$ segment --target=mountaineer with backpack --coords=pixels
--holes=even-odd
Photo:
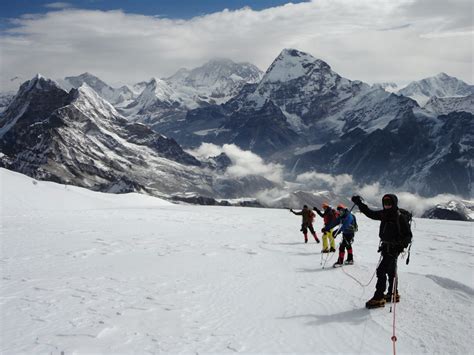
[[[317,243],[320,243],[320,240],[319,240],[313,227],[313,223],[315,215],[314,212],[309,209],[307,205],[304,205],[302,211],[298,212],[293,211],[293,209],[290,209],[290,213],[291,212],[296,215],[301,215],[302,217],[302,223],[300,231],[302,231],[305,239],[305,243],[309,242],[308,241],[308,237],[307,235],[308,229],[309,229],[314,238]]]
[[[336,220],[339,215],[337,211],[335,211],[326,201],[322,205],[323,213],[317,207],[313,207],[313,210],[317,212],[318,215],[322,217],[324,222],[324,226],[326,227],[332,222]],[[335,252],[335,240],[333,234],[333,229],[329,228],[326,232],[323,232],[322,241],[323,239],[323,246],[322,253]]]
[[[363,203],[360,196],[353,196],[352,200],[358,207],[361,212],[371,219],[381,221],[379,232],[380,241],[379,252],[381,252],[381,260],[377,268],[377,277],[376,290],[373,297],[366,304],[366,308],[373,308],[384,307],[385,303],[390,301],[399,302],[400,298],[398,291],[396,279],[397,277],[397,259],[401,252],[411,243],[412,235],[410,224],[412,216],[410,212],[398,208],[398,199],[396,195],[392,194],[385,194],[382,199],[383,210],[374,211]],[[387,285],[387,275],[388,277],[388,293],[384,294]]]
[[[346,248],[348,253],[347,258],[345,262],[346,265],[352,265],[354,261],[353,260],[353,253],[352,244],[354,237],[354,235],[357,230],[357,225],[355,217],[343,204],[338,204],[337,209],[339,216],[328,225],[324,227],[321,231],[324,233],[330,230],[337,225],[342,224],[339,228],[334,234],[334,238],[340,233],[342,232],[342,241],[339,247],[339,256],[336,262],[332,267],[337,267],[343,265],[344,261],[345,251]]]

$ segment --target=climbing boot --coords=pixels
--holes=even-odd
[[[374,297],[375,298],[373,298],[366,302],[366,308],[371,309],[375,308],[379,308],[384,307],[386,302],[385,298],[378,298],[378,299]]]
[[[392,298],[393,294],[391,293],[387,293],[384,297],[386,302],[389,303],[393,302],[392,301]],[[394,295],[394,302],[396,303],[400,301],[400,296],[398,292]]]

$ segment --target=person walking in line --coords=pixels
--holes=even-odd
[[[353,258],[353,252],[352,245],[354,238],[355,233],[357,229],[357,225],[355,221],[355,218],[345,205],[339,204],[337,207],[337,209],[339,216],[327,226],[322,229],[322,232],[326,232],[330,230],[340,224],[339,228],[334,236],[335,238],[337,234],[342,233],[342,240],[339,247],[339,256],[336,262],[332,267],[338,267],[344,264],[345,249],[348,253],[345,263],[347,265],[351,265],[354,263]]]
[[[302,221],[301,230],[303,233],[305,239],[305,243],[309,242],[308,241],[308,237],[307,234],[309,229],[314,238],[317,243],[320,243],[320,240],[319,240],[313,227],[313,223],[315,215],[314,212],[309,209],[307,205],[304,205],[302,210],[300,212],[296,212],[292,209],[289,211],[296,215],[301,215],[302,217]]]
[[[385,303],[391,301],[393,296],[394,302],[399,302],[400,298],[395,280],[397,271],[397,261],[398,257],[403,250],[411,242],[412,234],[410,225],[411,215],[409,212],[399,209],[397,196],[393,194],[385,194],[382,199],[383,209],[375,211],[369,208],[362,200],[360,196],[353,196],[351,200],[356,204],[361,212],[371,219],[381,221],[379,229],[380,244],[379,248],[382,258],[376,270],[377,278],[376,289],[374,295],[366,304],[366,308],[373,308],[384,307]],[[387,276],[388,278],[388,292],[384,295],[387,285]],[[408,212],[406,214],[400,212]]]
[[[317,214],[323,218],[324,223],[324,227],[326,227],[338,217],[338,212],[333,209],[326,201],[322,205],[323,213],[317,207],[313,207]],[[322,253],[335,252],[335,240],[333,234],[333,230],[332,228],[324,232],[322,237],[323,245]]]

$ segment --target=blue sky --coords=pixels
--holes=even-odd
[[[82,0],[60,1],[23,0],[5,1],[0,1],[0,12],[4,18],[14,18],[26,14],[32,14],[41,13],[65,7],[72,7],[91,10],[110,10],[121,9],[125,12],[155,16],[161,16],[176,19],[176,18],[187,19],[197,16],[220,11],[226,8],[233,10],[248,6],[255,10],[259,10],[284,4],[289,1],[283,0],[179,0],[141,0],[137,1],[129,0]],[[292,0],[293,3],[299,3],[304,2],[307,0]]]

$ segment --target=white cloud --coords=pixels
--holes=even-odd
[[[417,216],[421,216],[426,210],[438,204],[444,204],[452,200],[461,200],[461,197],[449,194],[442,194],[432,197],[424,197],[408,192],[395,190],[381,186],[379,182],[372,184],[359,185],[355,183],[351,175],[346,174],[338,175],[333,175],[315,172],[308,172],[298,176],[296,180],[301,185],[292,188],[295,189],[303,189],[307,191],[315,191],[328,190],[342,197],[350,199],[352,195],[360,195],[369,205],[382,208],[382,197],[386,194],[391,193],[397,195],[399,202],[399,207],[406,209],[412,212]],[[285,194],[289,193],[286,190]]]
[[[247,8],[234,11],[227,10],[186,20],[179,20],[124,13],[120,11],[97,11],[66,9],[50,12],[41,16],[24,16],[14,21],[16,27],[3,33],[0,39],[2,51],[2,86],[9,84],[5,79],[13,76],[32,77],[37,71],[54,78],[89,71],[109,82],[135,82],[155,76],[161,77],[169,75],[181,67],[194,67],[213,57],[228,57],[237,61],[250,61],[265,70],[282,48],[293,47],[310,53],[326,61],[341,75],[370,82],[383,81],[404,82],[444,72],[472,82],[472,13],[466,12],[466,1],[436,1],[436,6],[425,5],[427,0],[378,1],[360,0],[319,0],[311,2],[284,5],[257,11]],[[424,13],[420,4],[430,7]],[[447,37],[448,33],[457,35]]]
[[[307,172],[297,176],[296,181],[304,185],[305,189],[318,190],[331,190],[337,194],[347,193],[351,193],[354,185],[354,182],[351,175],[347,174],[337,175],[332,175],[313,171],[311,172]]]
[[[237,178],[252,175],[262,176],[271,181],[279,183],[283,182],[283,166],[279,164],[267,163],[258,155],[249,151],[245,151],[233,144],[226,144],[221,147],[210,143],[204,143],[198,148],[188,152],[199,158],[203,159],[219,155],[224,152],[232,162],[232,165],[226,170],[226,174],[231,177]]]
[[[360,195],[367,204],[375,208],[382,208],[382,197],[386,194],[396,194],[399,201],[399,207],[410,211],[419,217],[428,209],[440,204],[445,204],[452,200],[461,201],[462,197],[450,194],[441,194],[431,197],[423,197],[417,194],[385,187],[378,183],[360,185],[355,182],[352,176],[348,174],[334,175],[312,171],[298,175],[295,182],[283,181],[284,170],[282,166],[277,164],[267,164],[257,155],[249,151],[244,151],[232,144],[220,146],[204,142],[198,149],[188,152],[201,159],[205,159],[224,153],[232,160],[232,166],[225,172],[232,177],[241,177],[249,175],[259,175],[280,184],[280,187],[261,191],[255,196],[266,205],[278,205],[277,201],[288,197],[293,193],[298,191],[315,192],[328,191],[328,195],[335,196],[335,201],[327,201],[336,205],[340,199],[350,199],[354,195]]]
[[[210,157],[214,157],[220,155],[223,151],[222,147],[216,145],[211,143],[202,143],[200,147],[194,150],[189,150],[188,152],[196,157],[196,158],[201,159],[205,159]]]
[[[404,191],[394,191],[383,187],[378,183],[369,185],[365,185],[356,189],[356,194],[360,195],[370,205],[382,208],[382,197],[386,194],[394,194],[399,198],[398,206],[414,213],[415,216],[421,216],[426,210],[435,206],[438,204],[444,204],[452,200],[461,200],[461,197],[449,194],[440,194],[433,197],[422,197],[417,194]]]

